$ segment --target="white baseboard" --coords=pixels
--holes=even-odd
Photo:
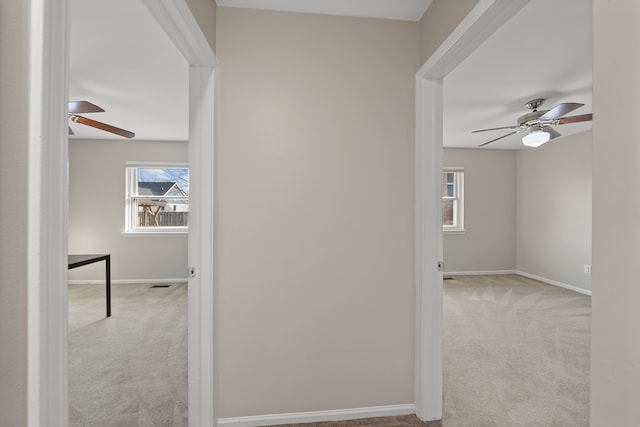
[[[450,271],[444,272],[444,276],[455,275],[494,275],[517,274],[516,270],[491,270],[489,271]]]
[[[164,278],[162,279],[121,279],[111,280],[111,284],[145,284],[168,283],[186,283],[188,278],[180,278],[168,279]],[[96,280],[92,279],[84,279],[68,280],[68,284],[78,284],[105,285],[105,278]]]
[[[286,424],[293,424],[315,422],[337,421],[377,417],[393,416],[410,415],[415,413],[415,404],[405,404],[403,405],[396,405],[335,410],[293,413],[227,418],[222,418],[218,419],[218,426],[251,427]]]
[[[516,269],[516,274],[548,284],[563,288],[569,290],[590,296],[592,295],[592,291],[588,290],[575,286],[564,283],[550,279],[528,273]]]

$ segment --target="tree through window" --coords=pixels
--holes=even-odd
[[[126,232],[186,232],[188,227],[189,207],[189,171],[187,167],[178,165],[146,164],[134,166],[129,164],[126,168],[127,193],[126,208]]]

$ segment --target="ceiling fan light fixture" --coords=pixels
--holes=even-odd
[[[547,132],[540,129],[532,129],[529,133],[525,135],[522,139],[523,144],[530,147],[538,147],[542,145],[550,140],[550,134]]]

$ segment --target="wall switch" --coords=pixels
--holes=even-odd
[[[584,267],[584,273],[589,274],[591,274],[591,265],[585,264]]]

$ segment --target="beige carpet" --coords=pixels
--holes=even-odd
[[[588,426],[590,319],[590,297],[514,275],[499,276],[458,276],[444,282],[444,418],[444,427],[567,427]],[[175,284],[167,288],[151,288],[147,285],[113,285],[113,315],[109,320],[104,318],[104,287],[95,285],[70,285],[69,290],[69,359],[70,425],[74,427],[187,426],[186,284]],[[360,426],[393,427],[435,426],[440,424],[421,423],[415,416],[407,416],[306,424],[307,427],[345,427]]]
[[[131,427],[187,426],[187,284],[173,284],[169,287],[153,288],[145,284],[120,284],[112,286],[112,318],[105,318],[104,285],[69,285],[69,294],[69,403],[70,427]]]
[[[444,427],[477,427],[550,426],[565,427],[588,426],[589,400],[590,322],[590,297],[515,275],[499,276],[458,276],[444,282]]]

